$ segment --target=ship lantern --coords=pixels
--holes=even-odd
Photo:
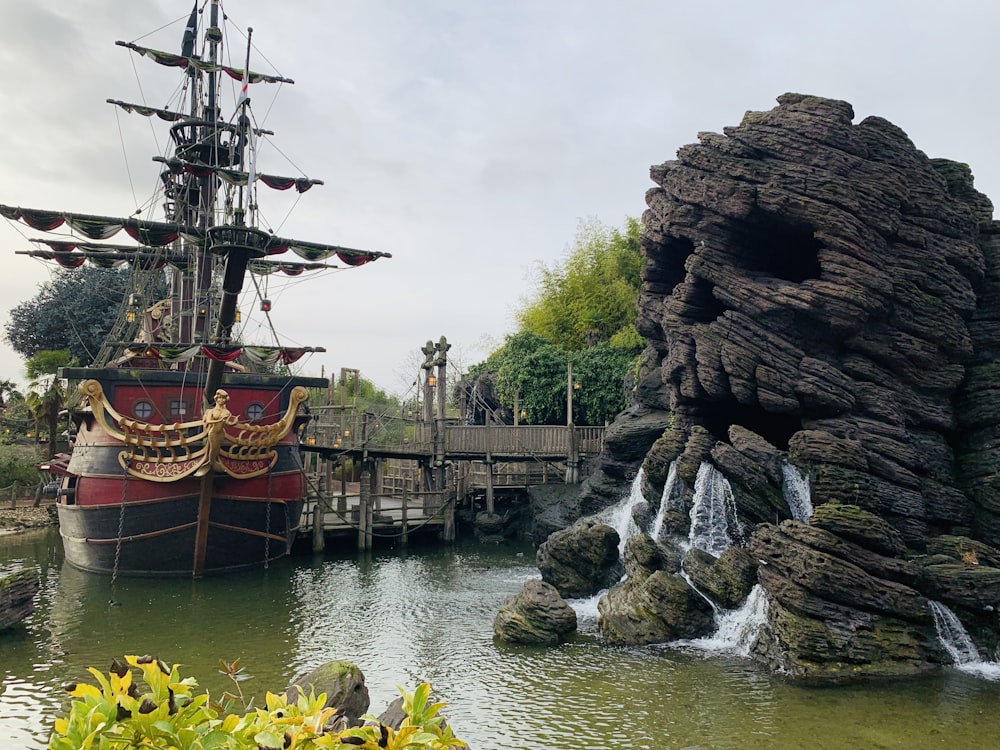
[[[262,299],[260,306],[261,311],[266,312],[270,312],[271,310],[272,304],[270,299]]]
[[[130,323],[134,322],[137,316],[136,312],[140,305],[140,300],[139,295],[132,293],[127,297],[127,304],[128,308],[126,312],[126,321]]]

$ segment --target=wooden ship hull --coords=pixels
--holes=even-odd
[[[309,417],[295,414],[291,430],[269,451],[275,455],[264,474],[242,479],[220,471],[166,482],[127,473],[121,458],[131,447],[94,417],[92,406],[78,412],[76,441],[64,473],[57,503],[60,533],[67,563],[83,570],[108,574],[147,576],[206,575],[258,568],[289,553],[298,530],[300,515],[307,488],[298,447],[298,429]],[[191,385],[183,372],[79,369],[66,372],[68,377],[82,378],[88,375],[99,382],[111,405],[121,414],[144,414],[151,405],[156,412],[182,414],[198,406],[202,390]],[[261,423],[273,423],[288,410],[291,391],[295,386],[326,387],[326,380],[315,378],[279,378],[271,376],[233,374],[224,380],[233,413],[252,413]]]

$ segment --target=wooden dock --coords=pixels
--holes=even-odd
[[[323,412],[307,430],[302,444],[311,491],[303,510],[301,534],[311,537],[314,550],[323,549],[326,537],[344,542],[356,536],[358,549],[371,549],[376,540],[395,540],[404,546],[413,533],[435,532],[447,541],[453,538],[455,509],[476,496],[485,500],[487,511],[492,512],[495,492],[525,490],[530,486],[578,480],[578,464],[601,451],[603,427],[526,426],[498,425],[485,426],[445,425],[443,449],[435,447],[430,426],[418,423],[386,430],[360,419],[347,421],[345,428],[325,421]],[[360,467],[360,482],[345,483],[336,477],[346,464]]]
[[[360,413],[354,404],[344,403],[345,384],[359,379],[358,370],[341,369],[340,404],[330,402],[324,406],[313,406],[309,418],[299,433],[310,490],[300,528],[312,537],[314,551],[323,549],[326,537],[357,535],[359,549],[369,549],[377,537],[397,538],[403,543],[417,529],[436,528],[445,542],[454,539],[456,506],[477,494],[484,496],[486,512],[494,513],[494,493],[498,490],[520,490],[550,482],[579,483],[581,462],[602,451],[604,427],[518,424],[516,407],[513,425],[502,424],[496,413],[485,409],[485,425],[469,425],[447,418],[446,403],[447,352],[450,347],[443,336],[437,344],[427,341],[422,369],[422,407],[400,415]],[[571,367],[567,371],[567,415],[572,415],[573,377]],[[356,491],[348,488],[347,468],[355,472]]]

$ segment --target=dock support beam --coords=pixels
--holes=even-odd
[[[317,492],[313,506],[312,521],[312,549],[313,553],[322,553],[325,548],[324,521],[326,502],[322,492]]]
[[[362,462],[359,491],[358,549],[363,551],[372,550],[373,503],[372,496],[372,487],[373,481],[372,463],[370,459],[365,458]]]

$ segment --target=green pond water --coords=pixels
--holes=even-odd
[[[411,689],[420,681],[430,681],[457,733],[476,750],[511,748],[644,748],[665,750],[696,745],[709,749],[1000,748],[1000,684],[950,669],[919,679],[842,687],[810,688],[791,685],[737,657],[664,647],[621,649],[602,646],[593,614],[582,617],[577,638],[557,648],[514,647],[493,642],[491,625],[499,603],[537,573],[531,548],[459,546],[357,557],[295,557],[256,573],[197,581],[120,579],[112,593],[109,579],[65,567],[56,531],[0,538],[0,569],[21,565],[37,566],[43,583],[34,615],[22,626],[0,634],[0,748],[43,748],[54,716],[67,704],[63,684],[87,679],[86,666],[106,667],[115,655],[148,653],[176,663],[216,695],[229,686],[216,670],[219,659],[239,659],[255,678],[242,686],[254,694],[283,688],[292,678],[330,659],[349,659],[363,668],[376,714],[397,695],[397,684]]]

